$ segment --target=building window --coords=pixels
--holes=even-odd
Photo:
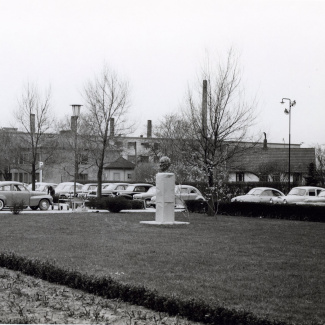
[[[239,182],[244,182],[244,177],[245,173],[241,172],[237,172],[236,175],[236,181]]]
[[[130,180],[132,179],[132,174],[128,173],[127,175],[127,179]]]
[[[87,164],[88,162],[88,154],[86,153],[82,153],[80,154],[79,155],[79,164]]]
[[[136,142],[128,142],[128,149],[135,149],[136,147]]]
[[[273,175],[272,180],[273,178],[273,182],[280,182],[280,175]]]
[[[300,173],[293,173],[293,182],[301,182],[302,178],[302,174]]]
[[[79,181],[87,181],[88,179],[88,174],[79,174],[78,177]]]
[[[128,159],[127,157],[128,161],[134,162],[132,163],[136,163],[136,156],[134,155],[128,155]]]
[[[140,156],[140,162],[144,163],[148,163],[149,161],[149,156]]]
[[[268,179],[269,181],[268,175],[261,175],[259,179],[260,182],[268,182]]]
[[[149,143],[147,142],[143,143],[140,144],[146,149],[150,148],[149,147]]]

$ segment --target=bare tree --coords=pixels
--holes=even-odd
[[[18,107],[14,114],[15,118],[23,132],[20,137],[20,152],[26,153],[24,156],[23,163],[19,168],[25,168],[32,176],[32,189],[35,190],[36,172],[38,168],[37,164],[40,158],[40,153],[42,148],[47,151],[44,157],[46,160],[50,160],[51,156],[54,152],[53,137],[49,137],[45,134],[51,131],[54,121],[54,116],[51,112],[51,89],[49,88],[42,96],[37,86],[28,82],[24,87],[21,97],[18,100]]]
[[[128,82],[119,78],[116,72],[104,66],[100,74],[86,84],[83,91],[87,110],[83,118],[80,123],[82,124],[83,135],[81,134],[85,142],[88,142],[87,148],[94,163],[98,169],[97,173],[98,187],[97,196],[101,197],[101,188],[104,165],[108,160],[109,156],[120,152],[119,140],[115,136],[121,137],[132,132],[132,125],[127,125],[126,117],[129,106],[129,86]]]
[[[321,186],[324,186],[325,184],[325,150],[324,146],[318,145],[317,144],[315,153],[316,155],[316,168],[317,172],[320,182]]]
[[[217,60],[214,65],[208,59],[200,74],[198,84],[188,89],[181,115],[174,115],[173,132],[168,133],[177,137],[177,141],[173,143],[182,155],[184,161],[197,167],[205,173],[208,186],[212,190],[217,186],[216,175],[226,168],[227,162],[234,156],[243,154],[251,144],[250,127],[254,125],[256,118],[256,104],[254,100],[250,103],[246,101],[241,78],[241,74],[238,65],[238,60],[235,56],[233,50],[230,50],[224,63]]]
[[[11,170],[14,165],[15,159],[18,155],[19,149],[17,137],[17,133],[13,130],[1,129],[0,132],[0,149],[1,153],[0,160],[0,175],[6,180],[11,180]]]

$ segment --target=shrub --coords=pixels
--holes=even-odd
[[[230,203],[220,202],[218,206],[218,214],[234,215],[238,216],[251,217],[260,217],[278,219],[295,220],[302,221],[321,222],[325,222],[325,207],[321,206],[295,205],[274,204],[264,203],[238,202],[234,202]]]
[[[107,201],[107,207],[110,212],[114,212],[117,213],[125,209],[130,209],[131,207],[131,201],[126,199],[123,197],[115,197],[113,198],[109,198]]]
[[[131,208],[132,209],[142,209],[144,208],[144,204],[143,201],[134,200],[130,200]]]
[[[208,204],[207,201],[197,200],[186,200],[185,203],[186,207],[189,212],[204,213],[206,212],[208,208]]]
[[[92,198],[85,202],[85,205],[90,208],[97,209],[101,209],[108,210],[115,213],[122,211],[120,210],[130,209],[131,207],[132,201],[128,200],[123,197],[117,197],[119,196],[115,197],[108,197],[96,198]]]
[[[100,277],[92,276],[75,271],[59,267],[47,261],[43,261],[36,259],[30,259],[16,255],[10,252],[8,253],[0,253],[0,266],[27,274],[48,281],[101,296],[108,299],[121,299],[132,304],[141,305],[156,311],[165,312],[171,315],[179,315],[194,321],[210,324],[253,325],[286,325],[286,323],[281,321],[262,319],[250,313],[208,304],[198,299],[191,299],[187,300],[174,296],[161,295],[155,290],[151,290],[142,286],[131,285],[120,283],[108,276]]]
[[[10,208],[11,212],[16,215],[18,215],[24,208],[24,203],[23,201],[17,202],[19,201],[13,201],[13,204]]]

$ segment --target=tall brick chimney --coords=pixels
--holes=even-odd
[[[147,122],[147,138],[151,138],[152,136],[152,122],[153,121],[149,120]]]
[[[263,132],[264,134],[264,138],[265,136],[263,144],[263,149],[266,150],[267,148],[267,141],[266,134],[267,133]]]
[[[113,139],[115,131],[114,128],[114,118],[110,118],[110,137],[112,137]]]
[[[202,133],[205,138],[207,135],[207,80],[203,80],[203,84],[202,101]]]

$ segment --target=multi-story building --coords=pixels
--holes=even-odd
[[[288,144],[278,143],[267,143],[266,138],[264,142],[258,143],[251,147],[242,154],[229,160],[226,164],[230,182],[241,181],[245,182],[270,181],[279,181],[288,174],[288,157],[289,149]],[[147,123],[147,135],[125,137],[110,135],[111,147],[104,168],[102,181],[132,181],[133,173],[137,164],[152,162],[158,164],[159,156],[154,155],[151,149],[159,146],[160,139],[152,137],[152,125],[150,119]],[[49,142],[45,140],[39,145],[37,152],[36,179],[48,182],[57,182],[70,181],[74,179],[74,153],[73,148],[65,139],[69,131],[65,131],[60,134],[47,134],[46,137],[58,145],[55,149],[55,154],[49,150]],[[302,148],[296,144],[291,144],[290,148],[291,166],[291,181],[302,182],[310,163],[315,163],[315,148]],[[15,160],[10,163],[10,179],[27,183],[31,183],[31,175],[28,163],[30,152],[29,147],[7,158]],[[97,177],[97,167],[91,164],[91,158],[86,150],[78,148],[78,180],[83,182],[96,181]],[[2,134],[7,131],[6,136],[23,136],[24,134],[16,129],[3,129]],[[0,178],[4,179],[4,168],[1,168]],[[39,162],[44,163],[40,170]],[[0,160],[0,164],[6,164]]]

